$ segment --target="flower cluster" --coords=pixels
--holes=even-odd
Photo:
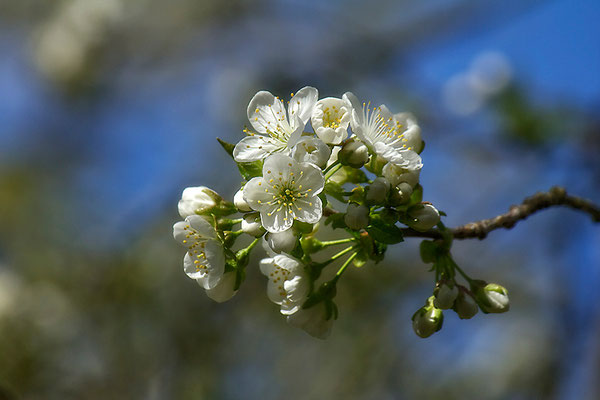
[[[480,307],[484,312],[502,312],[508,308],[507,292],[501,286],[471,280],[452,262],[449,253],[451,238],[439,219],[441,214],[430,202],[424,202],[419,177],[423,164],[420,154],[424,148],[420,127],[411,113],[392,113],[384,104],[373,108],[370,103],[360,102],[354,94],[347,92],[340,98],[319,98],[317,88],[303,87],[286,104],[268,91],[260,91],[250,101],[247,111],[250,127],[243,130],[246,136],[234,145],[218,139],[222,146],[236,162],[243,180],[231,203],[207,187],[191,187],[184,190],[178,207],[182,220],[173,226],[174,236],[187,250],[184,260],[184,272],[203,287],[210,298],[219,302],[228,300],[236,294],[245,277],[251,251],[261,242],[268,256],[260,261],[260,271],[268,279],[267,295],[291,324],[318,338],[328,337],[339,310],[334,301],[337,283],[350,265],[361,267],[370,261],[377,262],[383,260],[387,246],[401,242],[405,232],[428,232],[437,226],[437,231],[446,235],[444,240],[426,241],[422,247],[422,260],[434,263],[437,284],[433,295],[413,317],[413,326],[418,336],[427,337],[441,328],[442,309],[453,308],[461,318],[471,318]],[[322,241],[316,237],[322,225],[330,225],[333,230],[343,232],[344,236],[336,240]],[[345,248],[324,260],[318,253],[327,248],[346,244]],[[460,271],[471,285],[470,291],[454,282],[455,271]],[[250,244],[234,251],[239,237],[250,236]],[[339,259],[341,263],[335,270],[329,270]]]

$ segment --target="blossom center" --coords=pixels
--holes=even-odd
[[[329,128],[336,129],[340,127],[341,123],[341,118],[340,114],[341,110],[340,110],[335,106],[331,106],[331,108],[327,107],[323,109],[324,116],[323,117],[323,126]]]

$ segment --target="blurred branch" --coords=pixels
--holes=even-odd
[[[510,229],[518,222],[527,218],[531,215],[537,212],[553,206],[566,206],[589,214],[592,218],[594,222],[600,222],[600,207],[585,199],[567,194],[565,189],[561,187],[553,187],[547,192],[539,192],[525,199],[521,204],[511,206],[508,212],[492,218],[474,222],[451,229],[454,239],[469,239],[473,238],[484,239],[490,231],[501,228]],[[409,228],[402,230],[405,237],[420,237],[437,239],[442,237],[438,230],[432,230],[425,232],[419,232]]]

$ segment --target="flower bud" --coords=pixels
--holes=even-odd
[[[420,169],[414,170],[410,170],[402,168],[392,163],[388,163],[383,167],[382,172],[383,176],[394,186],[397,186],[401,183],[406,183],[412,187],[414,187],[418,184],[419,180],[420,173]]]
[[[390,196],[389,203],[392,206],[399,206],[408,203],[413,192],[413,189],[408,183],[402,182],[396,188],[392,188]]]
[[[358,230],[367,227],[369,223],[369,208],[365,206],[354,203],[350,203],[347,208],[347,211],[344,217],[344,221],[349,228],[354,230]]]
[[[494,283],[485,284],[483,281],[475,281],[471,283],[471,289],[474,293],[476,302],[484,313],[502,313],[508,311],[510,306],[509,301],[508,292],[504,287]]]
[[[427,338],[442,328],[443,320],[443,314],[441,310],[433,306],[433,295],[428,300],[428,304],[417,311],[412,317],[413,329],[417,335],[423,338]]]
[[[235,285],[237,276],[236,272],[232,271],[233,272],[228,272],[223,275],[216,286],[214,288],[205,290],[208,297],[215,301],[220,303],[229,300],[238,292],[234,289]],[[197,282],[202,285],[199,281]]]
[[[437,289],[435,295],[435,299],[433,303],[435,307],[443,310],[452,308],[457,297],[459,292],[458,287],[452,283],[442,283]]]
[[[353,139],[345,142],[338,154],[338,159],[342,165],[346,165],[355,168],[361,168],[364,164],[368,162],[369,158],[369,154],[367,146],[361,142]]]
[[[265,230],[261,223],[260,215],[257,211],[253,213],[249,213],[244,216],[241,223],[241,228],[243,232],[254,237],[258,237],[262,236],[265,232]]]
[[[384,177],[379,177],[374,180],[372,184],[368,187],[366,195],[366,201],[371,204],[375,204],[380,205],[385,203],[387,199],[390,189],[390,183]]]
[[[409,216],[413,219],[407,224],[412,228],[420,232],[424,232],[432,228],[440,222],[440,215],[437,209],[433,205],[429,204],[421,204],[409,210]]]
[[[277,253],[290,253],[296,246],[298,238],[293,229],[289,229],[283,232],[273,233],[269,232],[266,236],[267,243],[272,250]]]
[[[239,189],[234,196],[234,204],[237,209],[241,212],[247,212],[252,211],[251,207],[249,205],[246,201],[243,196],[243,189]]]
[[[454,309],[458,316],[462,319],[469,319],[478,313],[479,308],[476,303],[472,297],[461,290],[454,304]]]
[[[212,190],[203,186],[198,187],[191,187],[185,188],[182,194],[182,198],[179,200],[178,207],[179,213],[183,219],[191,215],[208,213],[210,211],[223,201],[222,197]]]

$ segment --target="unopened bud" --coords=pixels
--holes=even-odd
[[[469,295],[461,290],[454,304],[454,309],[458,316],[462,319],[469,319],[476,315],[479,309],[474,299]]]
[[[247,234],[256,237],[260,237],[266,232],[261,223],[260,214],[257,212],[254,213],[250,213],[245,215],[242,220],[241,224],[241,228],[243,232]]]
[[[293,229],[291,228],[285,231],[276,233],[270,233],[270,232],[266,235],[266,239],[267,243],[272,250],[277,253],[290,253],[296,246],[298,239]]]
[[[366,201],[371,204],[376,204],[380,205],[385,203],[387,199],[390,189],[390,184],[386,179],[382,177],[377,177],[373,182],[367,189],[366,197]]]
[[[344,221],[349,228],[354,230],[358,230],[367,227],[369,223],[369,208],[365,206],[354,203],[350,203],[347,208],[347,211],[344,217]]]
[[[413,189],[408,183],[402,182],[396,188],[392,188],[389,200],[389,204],[392,206],[399,206],[408,203],[413,192]]]
[[[184,220],[187,216],[198,214],[203,214],[209,212],[221,202],[223,201],[222,197],[212,190],[203,186],[198,187],[191,187],[185,188],[182,194],[182,198],[179,200],[178,207],[179,213]]]
[[[508,291],[503,286],[493,283],[486,284],[482,281],[474,281],[471,285],[471,290],[474,292],[475,298],[479,306],[484,313],[502,313],[508,311],[510,306],[509,302]]]
[[[423,204],[417,206],[413,208],[409,211],[409,216],[413,219],[407,224],[412,228],[420,232],[424,232],[432,228],[440,222],[440,215],[437,209],[433,205],[429,204]]]
[[[433,306],[433,296],[428,299],[428,304],[415,312],[412,317],[413,329],[417,335],[425,339],[441,329],[443,324],[443,314],[441,310]]]
[[[410,170],[402,168],[392,163],[388,163],[383,167],[382,172],[383,176],[393,185],[396,186],[402,183],[406,183],[411,186],[411,188],[415,187],[419,183],[420,169],[414,170]]]
[[[369,154],[367,146],[361,142],[353,139],[352,139],[345,142],[338,154],[338,159],[342,165],[346,165],[355,168],[361,168],[364,164],[368,162],[369,158]]]
[[[438,308],[443,310],[452,308],[457,297],[459,293],[458,287],[451,283],[443,283],[437,289],[435,295],[434,306]]]
[[[239,189],[234,196],[234,204],[236,207],[240,212],[247,212],[252,211],[251,207],[249,205],[246,201],[243,196],[243,189]]]

